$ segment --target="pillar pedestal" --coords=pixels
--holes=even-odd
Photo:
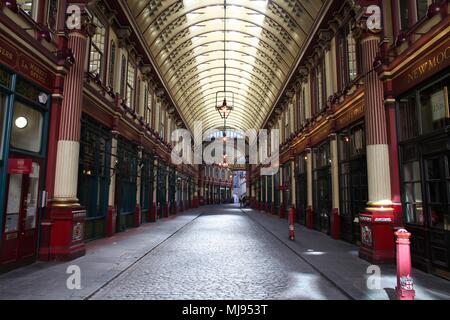
[[[359,249],[359,257],[375,264],[387,264],[395,262],[395,248],[394,225],[394,211],[392,207],[388,206],[379,206],[369,208],[359,216],[361,232],[361,245]]]
[[[86,251],[84,240],[84,231],[86,212],[82,207],[70,206],[65,207],[53,206],[48,209],[48,216],[51,223],[48,228],[46,228],[47,233],[44,237],[48,239],[47,245],[40,243],[42,244],[39,251],[39,258],[42,260],[56,260],[67,261],[72,260],[84,255]]]

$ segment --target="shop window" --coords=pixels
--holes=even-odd
[[[136,71],[134,65],[133,67],[132,63],[128,63],[127,73],[126,94],[126,105],[130,108],[135,109],[134,92],[135,94],[135,75]]]
[[[399,137],[401,141],[409,140],[418,136],[420,130],[418,120],[418,115],[416,103],[416,97],[415,93],[409,95],[399,99],[398,110],[399,108]]]
[[[57,30],[57,20],[59,0],[48,0],[47,3],[47,25],[50,30],[54,32]]]
[[[22,10],[34,20],[36,21],[37,19],[38,7],[39,1],[37,0],[16,0],[18,7]]]
[[[110,55],[109,64],[109,74],[108,83],[111,88],[114,88],[114,77],[116,54],[116,45],[114,41],[111,41]]]
[[[449,101],[449,94],[448,90],[450,78],[446,78],[444,81],[440,81],[432,85],[417,92],[412,93],[399,99],[398,109],[399,115],[399,136],[401,141],[403,141],[417,137],[421,135],[425,135],[444,128],[450,124]]]
[[[14,105],[13,122],[11,137],[11,145],[13,148],[31,152],[39,153],[41,150],[43,126],[44,119],[42,113],[26,105],[20,101],[16,101],[15,105]]]
[[[95,35],[92,36],[90,42],[89,70],[90,74],[102,76],[103,64],[103,59],[105,43],[106,34],[106,30],[104,26],[95,15],[93,18],[93,23],[97,26]]]
[[[418,157],[418,149],[414,146],[407,146],[402,148],[402,160],[403,158],[402,171],[403,199],[406,222],[409,224],[424,225],[425,221],[424,217],[422,193],[422,185],[420,163]]]
[[[421,119],[422,125],[422,134],[426,134],[445,127],[446,125],[450,124],[449,101],[448,89],[450,82],[450,78],[447,78],[447,80],[436,84],[420,92]]]
[[[11,78],[10,74],[6,71],[4,69],[0,68],[0,86],[3,86],[9,88],[11,83]]]

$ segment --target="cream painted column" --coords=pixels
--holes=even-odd
[[[362,45],[362,50],[364,71],[368,73],[365,78],[365,110],[367,154],[368,183],[369,199],[369,207],[380,207],[392,205],[391,196],[391,191],[388,142],[386,117],[384,103],[384,93],[383,84],[376,72],[369,72],[373,67],[373,62],[378,52],[380,37],[373,34],[366,33],[361,41]]]
[[[139,207],[141,204],[141,195],[142,181],[141,177],[142,171],[139,167],[137,167],[138,173],[137,171],[136,188],[136,203]],[[139,147],[140,153],[139,151],[138,164],[142,159],[142,147]]]
[[[339,213],[340,196],[339,191],[340,191],[339,186],[339,167],[338,146],[337,135],[333,133],[330,137],[331,160],[332,160],[331,166],[332,182],[332,209],[338,209]]]
[[[308,149],[306,150],[307,154],[307,158],[306,162],[307,170],[307,206],[312,208],[313,209],[313,164],[313,158],[312,149]]]
[[[158,200],[157,197],[157,187],[158,187],[157,183],[158,165],[158,160],[155,159],[153,165],[154,165],[153,170],[153,178],[152,176],[153,182],[153,197],[155,206],[157,207]]]
[[[55,187],[52,202],[52,206],[79,207],[79,201],[77,197],[79,160],[80,149],[81,117],[82,113],[84,73],[88,36],[85,30],[71,30],[69,34],[68,45],[72,50],[75,61],[67,74],[64,86],[64,97],[61,108],[61,115],[59,133],[59,139],[57,147],[57,154],[55,176]]]
[[[281,184],[284,188],[283,172],[283,169],[284,168],[280,167],[280,180],[279,178],[280,186]],[[284,193],[283,189],[280,193],[280,206],[283,202],[284,205]]]
[[[295,160],[293,160],[291,164],[291,193],[292,205],[295,209],[296,207],[296,183],[295,164]]]
[[[110,171],[111,178],[110,181],[109,190],[108,205],[110,208],[114,208],[115,204],[115,197],[116,175],[116,169],[115,169],[117,161],[117,146],[118,144],[117,135],[113,133],[113,136],[111,144],[111,153],[110,162],[112,167]]]

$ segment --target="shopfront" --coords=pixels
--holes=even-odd
[[[117,231],[121,232],[135,225],[135,221],[137,186],[138,162],[138,149],[136,145],[129,141],[121,137],[118,138],[117,154],[116,183],[116,205],[118,209],[117,222]]]
[[[276,214],[278,214],[280,209],[280,188],[279,190],[280,182],[280,169],[273,177],[274,182],[273,195],[273,205],[274,207],[272,212]]]
[[[49,92],[41,87],[8,69],[0,67],[0,224],[1,228],[0,257],[0,271],[17,266],[19,264],[30,263],[36,260],[36,252],[39,235],[38,224],[45,204],[42,196],[45,186],[46,159],[51,100]]]
[[[167,193],[167,180],[168,170],[166,166],[160,161],[158,161],[157,176],[157,185],[156,200],[157,214],[157,218],[159,219],[163,218],[166,211],[167,199],[166,197]]]
[[[411,246],[413,265],[421,269],[450,279],[450,133],[449,91],[450,87],[450,76],[448,70],[428,80],[397,99],[397,112],[402,199],[404,218],[408,231],[412,232]]]
[[[80,152],[78,188],[78,197],[81,205],[86,209],[85,236],[85,240],[92,240],[105,236],[106,218],[108,210],[108,200],[111,177],[111,145],[112,141],[111,130],[103,126],[91,118],[83,116],[81,123]]]
[[[348,242],[357,244],[360,240],[360,234],[359,213],[364,212],[368,202],[368,189],[367,166],[365,136],[365,129],[363,123],[358,123],[342,131],[338,135],[339,161],[340,212],[341,226],[341,235],[342,239]]]
[[[296,175],[297,173],[296,186],[296,218],[297,222],[303,225],[306,225],[306,215],[308,206],[307,201],[308,201],[307,186],[307,153],[303,153],[296,158],[297,165],[296,166],[297,170]]]
[[[314,212],[314,228],[329,235],[330,233],[330,226],[332,207],[332,192],[331,169],[331,153],[329,140],[321,145],[313,149],[313,178]]]
[[[283,180],[282,184],[283,188],[282,187],[283,197],[283,201],[281,210],[282,210],[284,216],[282,217],[287,217],[288,211],[291,208],[292,204],[292,178],[293,180],[292,171],[292,167],[291,162],[287,162],[282,168],[283,172],[282,176]]]
[[[154,160],[153,155],[149,153],[144,151],[142,155],[141,172],[141,223],[151,222],[152,218],[150,213],[151,207],[153,203],[153,193],[154,175],[153,164]]]

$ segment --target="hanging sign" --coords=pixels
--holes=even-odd
[[[21,174],[28,175],[32,173],[32,160],[30,159],[9,159],[8,162],[8,174],[12,175],[15,174]]]

